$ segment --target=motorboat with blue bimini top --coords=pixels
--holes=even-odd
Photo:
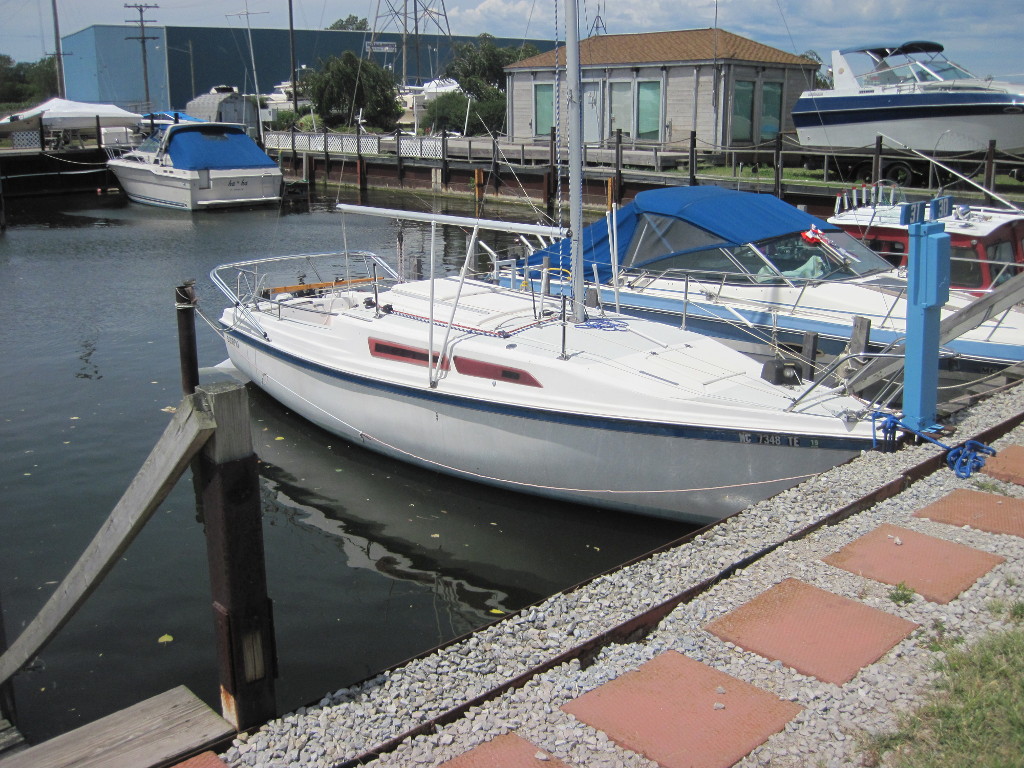
[[[684,327],[724,340],[741,351],[770,358],[782,352],[792,355],[801,349],[808,334],[816,334],[817,351],[823,358],[804,362],[820,364],[848,349],[857,317],[870,321],[870,340],[877,350],[899,343],[907,333],[907,276],[836,224],[830,224],[772,196],[713,187],[679,187],[640,192],[632,202],[588,227],[583,235],[585,272],[594,278],[601,304],[621,312]],[[976,328],[943,340],[959,366],[1005,366],[1024,361],[1024,314],[1010,305]],[[532,290],[541,290],[546,269],[561,270],[567,265],[568,244],[561,242],[536,250],[520,262],[515,278],[505,284],[520,285],[526,280]],[[942,312],[947,318],[971,304],[975,297],[954,292]],[[551,291],[558,293],[568,290],[557,274],[550,276]]]
[[[878,135],[889,137],[905,147],[930,153],[983,152],[992,139],[1002,152],[1024,151],[1024,86],[977,77],[945,56],[942,44],[928,41],[912,41],[899,44],[868,45],[832,51],[833,88],[804,91],[793,107],[792,115],[800,145],[819,147],[872,147]]]
[[[230,123],[198,122],[176,122],[155,126],[155,131],[139,145],[127,151],[111,149],[107,166],[114,173],[129,199],[135,202],[159,207],[188,210],[277,203],[281,201],[283,176],[276,164],[248,135],[244,126]]]

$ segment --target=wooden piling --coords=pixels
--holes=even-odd
[[[218,429],[201,454],[202,472],[201,496],[204,513],[220,677],[222,716],[241,731],[263,723],[276,716],[275,679],[277,673],[271,602],[267,594],[257,460],[252,448],[247,394],[242,386],[228,381],[199,387],[196,392],[217,421]]]
[[[697,132],[691,129],[690,133],[688,158],[689,172],[689,186],[697,186],[696,171],[696,150]]]
[[[175,288],[175,304],[177,320],[179,347],[179,354],[183,395],[188,395],[194,392],[199,383],[198,360],[194,317],[195,313],[196,299],[194,287],[195,281],[189,280]]]

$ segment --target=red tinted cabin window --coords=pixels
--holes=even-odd
[[[456,370],[464,375],[490,379],[529,386],[540,387],[542,386],[531,374],[523,370],[467,358],[456,356],[454,362]]]
[[[428,363],[428,350],[421,348],[415,348],[392,342],[369,338],[369,344],[371,356],[426,367]],[[439,355],[435,352],[433,356],[434,365],[442,370],[448,370],[449,364],[447,358],[441,360],[438,366]]]

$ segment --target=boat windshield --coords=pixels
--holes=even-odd
[[[747,284],[789,284],[807,282],[846,280],[892,270],[892,266],[880,256],[846,233],[809,230],[740,246],[706,248],[671,254],[644,265],[644,273],[648,275],[656,273],[668,277],[685,276],[708,281]]]
[[[873,69],[855,76],[861,86],[895,85],[918,83],[931,83],[965,79],[975,79],[974,75],[944,57],[940,57],[922,61],[910,58],[897,64],[883,59]]]
[[[148,136],[141,142],[137,148],[138,151],[155,153],[159,148],[163,132],[158,130]]]

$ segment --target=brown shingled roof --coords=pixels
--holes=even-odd
[[[580,59],[583,66],[726,60],[805,66],[816,63],[810,60],[720,29],[699,29],[633,34],[603,35],[580,40]],[[554,67],[556,51],[548,51],[507,66],[506,70]],[[564,46],[557,48],[558,64],[564,66]]]

